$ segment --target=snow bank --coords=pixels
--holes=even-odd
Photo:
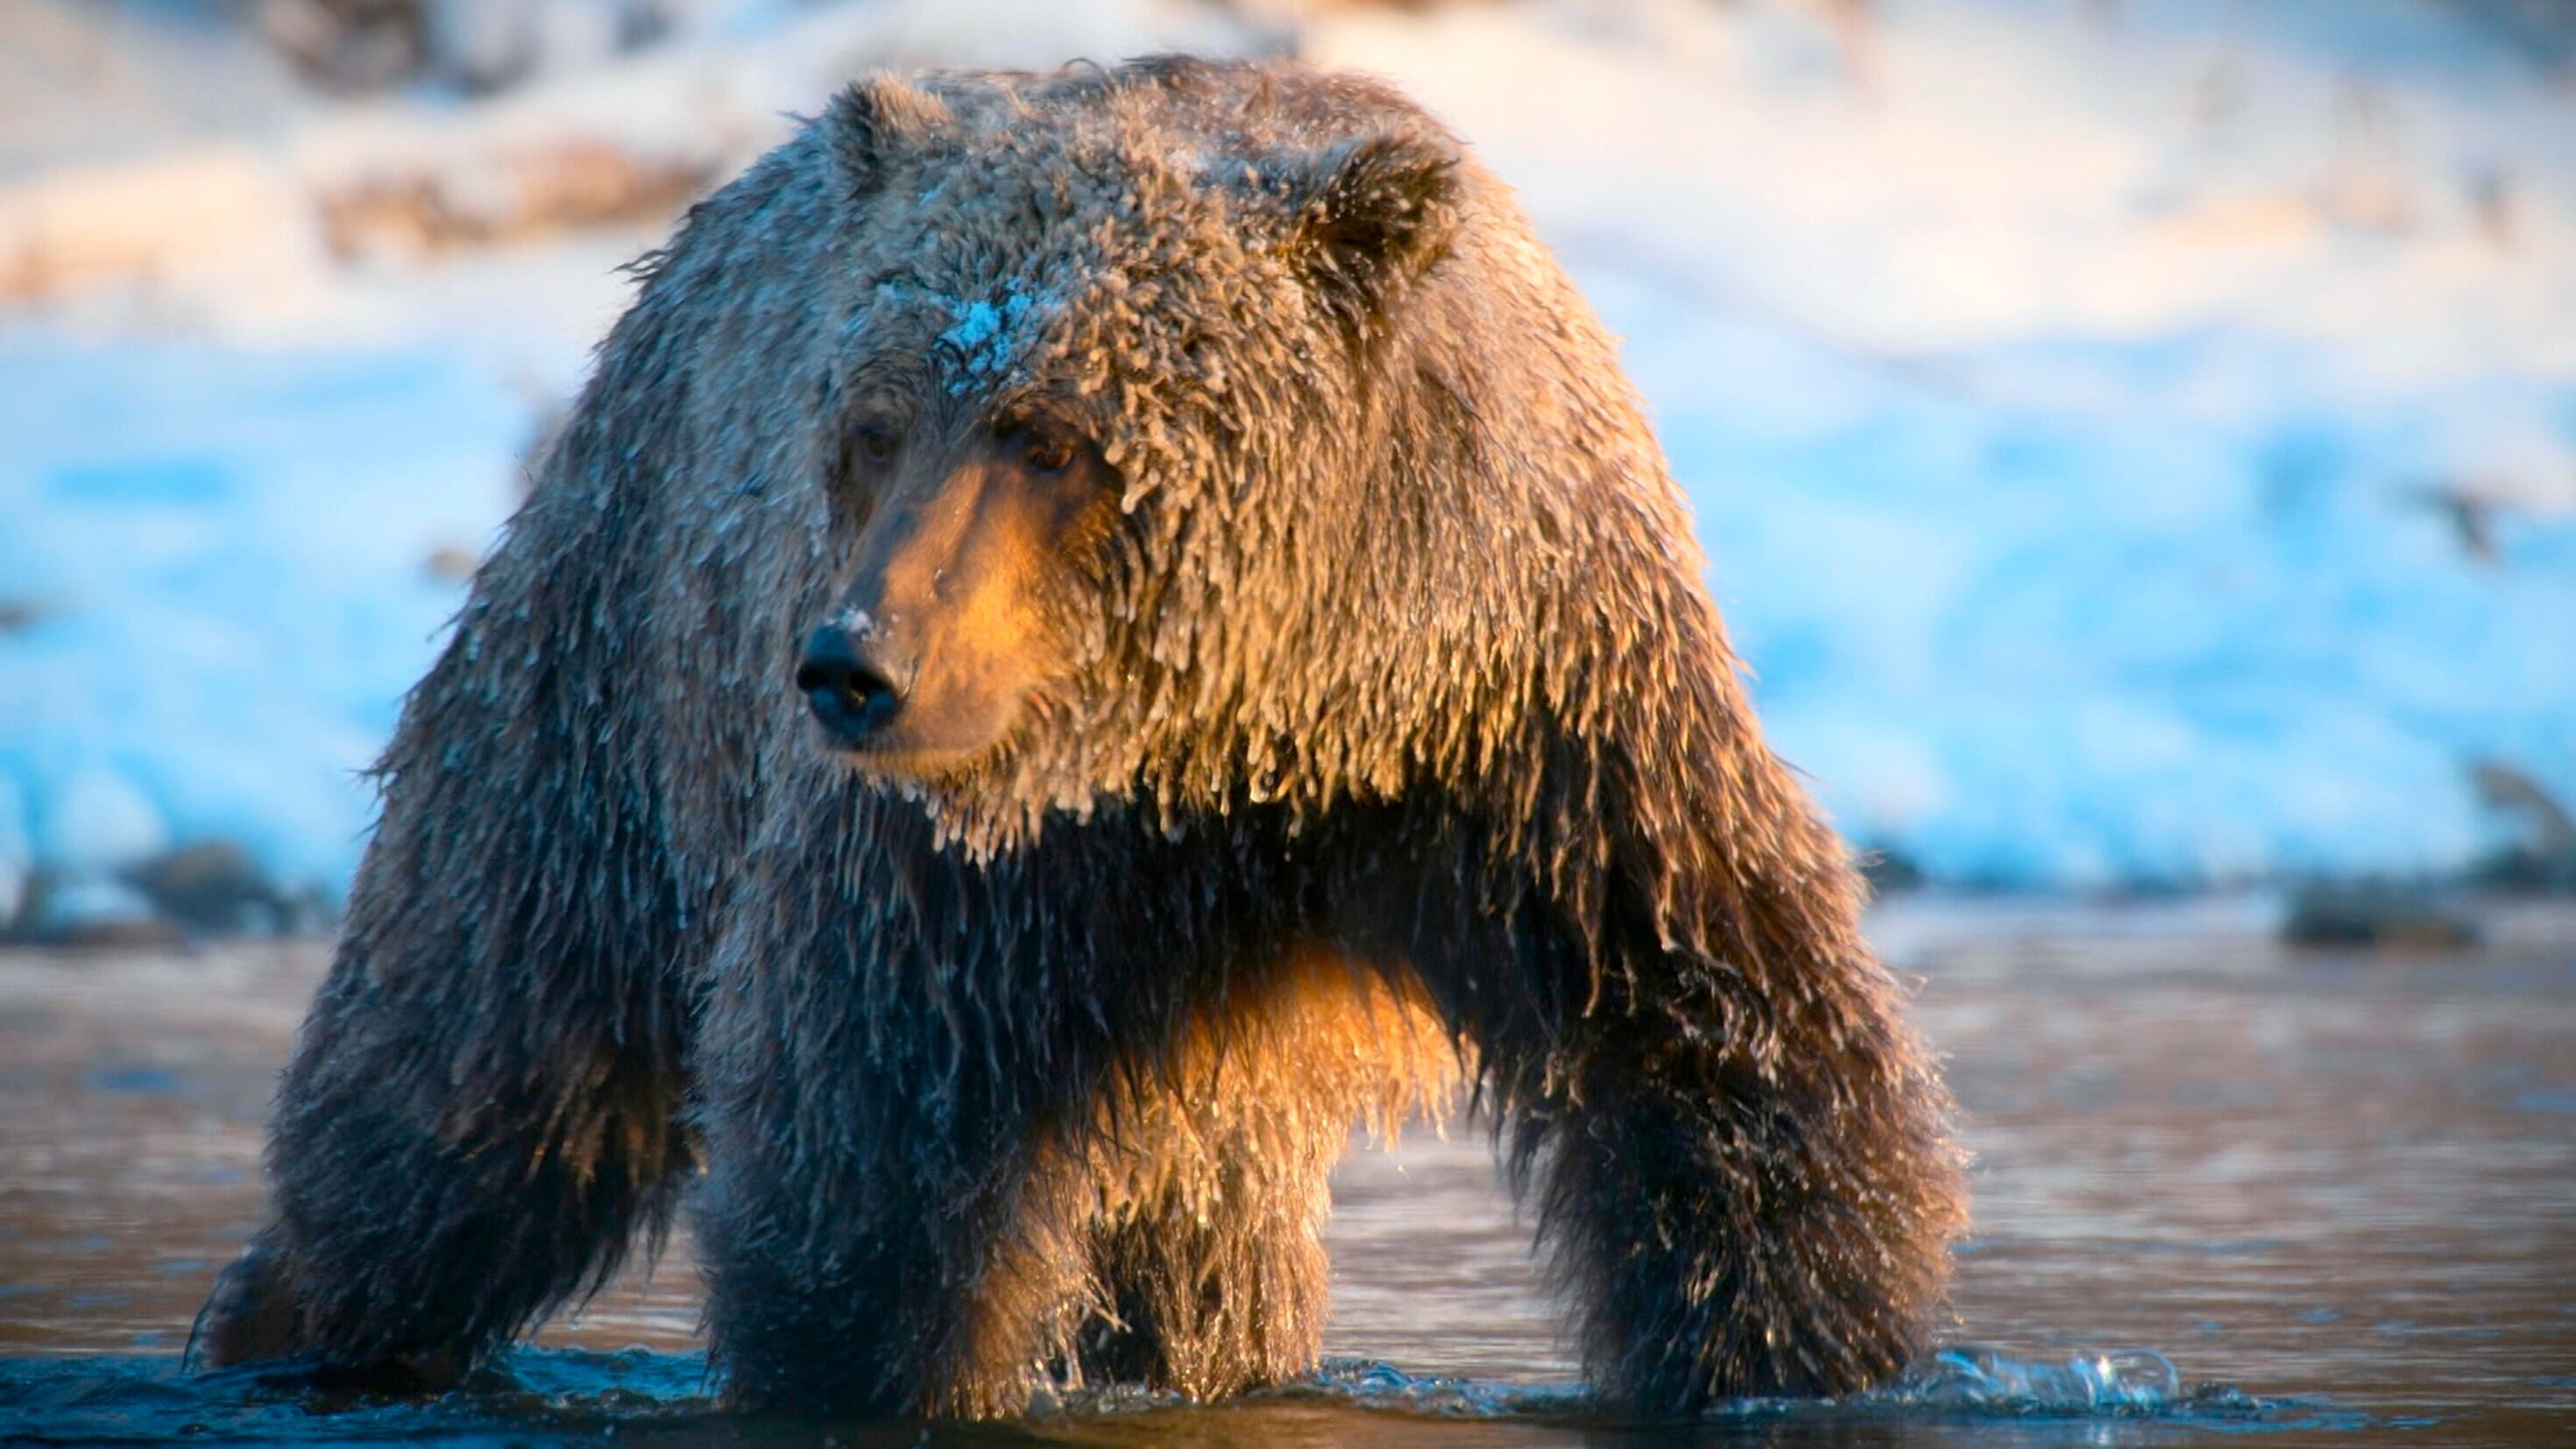
[[[2460,870],[2505,843],[2471,776],[2482,762],[2576,801],[2576,105],[2543,66],[2454,8],[2408,0],[2137,0],[2114,9],[2048,0],[1890,0],[1876,26],[1837,34],[1811,4],[1533,1],[1415,13],[1319,8],[1300,37],[1313,59],[1387,73],[1445,117],[1509,180],[1626,343],[1712,556],[1713,577],[1776,738],[1855,837],[1949,880],[2035,886]],[[651,239],[622,230],[417,261],[331,257],[309,232],[208,231],[249,260],[43,304],[0,347],[0,920],[35,861],[85,881],[198,838],[238,839],[284,880],[344,885],[369,819],[363,767],[463,593],[452,566],[477,554],[514,499],[518,449],[626,295],[612,265]],[[845,74],[874,64],[1010,63],[1261,43],[1196,6],[883,3],[813,7],[705,0],[682,43],[488,103],[450,127],[437,96],[398,98],[335,128],[188,139],[249,197],[365,179],[378,163],[468,182],[523,140],[602,128],[697,164],[756,151]],[[77,206],[119,245],[159,234]]]
[[[515,457],[529,424],[525,403],[460,355],[433,349],[365,355],[158,344],[68,348],[24,339],[0,350],[0,581],[25,619],[0,637],[0,877],[41,861],[75,877],[95,877],[192,841],[232,838],[288,882],[346,883],[371,818],[371,793],[358,775],[372,760],[464,591],[440,556],[473,558],[517,495]]]
[[[2029,0],[1915,0],[1885,6],[1856,54],[1796,7],[1551,5],[1341,18],[1310,35],[1310,55],[1392,76],[1467,134],[1522,198],[1617,331],[1697,514],[1719,594],[1781,750],[1808,771],[1845,829],[1943,879],[2012,885],[2181,884],[2270,875],[2456,872],[2504,844],[2471,776],[2484,760],[2576,801],[2576,105],[2558,78],[2451,10],[2404,0],[2129,4],[2104,24],[2086,7]]]

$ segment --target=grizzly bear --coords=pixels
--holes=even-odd
[[[1861,892],[1845,850],[1759,735],[1674,484],[1607,337],[1499,184],[1432,120],[1381,84],[1276,65],[1153,59],[1113,68],[868,80],[691,214],[660,253],[382,761],[383,815],[279,1103],[269,1158],[275,1217],[218,1283],[196,1336],[202,1363],[281,1359],[374,1382],[437,1383],[595,1287],[692,1197],[714,1359],[735,1403],[834,1414],[1003,1415],[1068,1384],[1126,1382],[1212,1397],[1311,1371],[1324,1319],[1327,1174],[1357,1120],[1391,1121],[1468,1083],[1556,1270],[1595,1387],[1634,1411],[1682,1415],[1725,1396],[1838,1394],[1888,1379],[1940,1312],[1964,1191],[1937,1070],[1855,925]]]

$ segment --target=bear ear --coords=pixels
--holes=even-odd
[[[1289,246],[1325,306],[1348,326],[1363,332],[1392,305],[1398,290],[1445,255],[1455,229],[1460,152],[1452,139],[1426,126],[1373,134],[1337,144],[1289,163],[1286,192],[1296,209]]]
[[[838,92],[828,105],[821,122],[830,151],[856,194],[872,191],[882,179],[887,158],[902,146],[915,145],[953,125],[956,119],[944,99],[897,75],[881,74],[858,81]]]

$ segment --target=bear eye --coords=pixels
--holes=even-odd
[[[857,424],[850,433],[853,456],[872,465],[881,465],[891,460],[902,444],[901,433],[893,423],[881,419],[868,419]]]
[[[1021,462],[1031,471],[1044,475],[1058,475],[1069,469],[1078,458],[1080,450],[1074,442],[1059,434],[1032,430],[1024,434],[1021,446]]]

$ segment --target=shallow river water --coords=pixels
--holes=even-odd
[[[1358,1147],[1336,1179],[1334,1356],[1317,1380],[1220,1407],[1088,1401],[999,1428],[824,1425],[725,1417],[708,1404],[685,1241],[467,1389],[425,1404],[314,1397],[235,1375],[187,1379],[176,1360],[204,1289],[259,1216],[258,1144],[266,1097],[325,953],[319,944],[235,945],[196,955],[0,953],[0,1441],[139,1442],[278,1440],[541,1443],[607,1438],[663,1443],[1486,1444],[1837,1443],[2156,1444],[2247,1433],[2271,1445],[2576,1443],[2576,910],[2501,906],[2483,912],[2484,945],[2461,951],[2297,952],[2271,944],[2272,905],[2250,898],[2114,909],[1897,901],[1871,919],[1881,950],[1923,981],[1915,1012],[1947,1059],[1975,1162],[1975,1235],[1964,1245],[1946,1345],[1898,1389],[1839,1406],[1743,1404],[1688,1428],[1626,1424],[1584,1401],[1480,1131],[1410,1132],[1394,1153]]]

